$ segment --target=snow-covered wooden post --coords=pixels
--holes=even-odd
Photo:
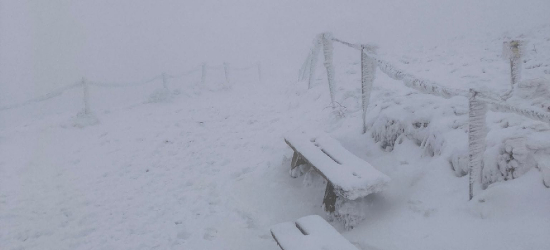
[[[314,41],[314,46],[311,53],[310,64],[309,62],[310,67],[309,74],[308,88],[309,90],[312,86],[312,81],[314,81],[315,76],[316,66],[318,58],[318,56],[321,46],[321,41],[323,34],[321,34],[317,36],[317,37]]]
[[[485,150],[486,128],[486,122],[487,104],[477,99],[475,95],[479,94],[474,90],[470,88],[469,95],[469,122],[468,141],[469,161],[468,165],[469,169],[469,199],[471,200],[473,197],[475,189],[477,189],[476,184],[481,184],[481,174],[483,161],[483,157]]]
[[[503,53],[506,59],[508,59],[510,63],[511,90],[513,90],[515,86],[521,79],[522,59],[521,61],[522,51],[523,42],[518,40],[512,40],[510,41],[504,42],[503,47]]]
[[[329,88],[331,100],[332,109],[336,108],[335,99],[335,90],[336,92],[335,85],[335,75],[333,63],[333,39],[332,41],[333,35],[330,33],[324,33],[322,36],[323,51],[324,57],[324,65],[326,69]]]
[[[168,90],[167,75],[166,73],[162,73],[162,80],[163,88],[164,90]]]
[[[374,83],[376,69],[376,65],[373,59],[368,57],[366,53],[367,45],[361,45],[361,72],[362,94],[362,107],[363,111],[362,115],[363,123],[363,133],[366,133],[367,128],[366,123],[366,115],[370,100],[370,96],[372,91],[373,81]]]
[[[310,51],[300,70],[299,75],[298,81],[302,81],[306,79],[307,75],[309,75],[310,70],[309,66],[310,68],[311,59],[312,55],[312,51]]]
[[[201,82],[202,85],[205,85],[206,78],[207,64],[205,63],[203,63],[202,66]]]
[[[223,63],[225,76],[226,84],[230,85],[229,84],[230,82],[229,79],[229,63],[225,62]]]
[[[83,77],[81,81],[83,88],[83,102],[84,106],[83,111],[84,114],[89,114],[91,113],[89,105],[89,92],[87,80]]]
[[[258,62],[257,63],[258,79],[261,84],[262,81],[262,75],[261,64],[262,63]]]

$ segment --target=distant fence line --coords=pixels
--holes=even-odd
[[[336,38],[330,33],[321,33],[314,40],[314,44],[300,70],[298,80],[301,81],[308,80],[308,88],[311,88],[319,53],[322,47],[324,58],[324,65],[326,69],[332,107],[336,109],[335,100],[335,70],[333,64],[333,42],[337,42],[356,50],[360,50],[361,60],[362,106],[363,134],[367,131],[366,116],[372,90],[372,86],[375,79],[376,67],[391,78],[403,82],[405,86],[426,94],[449,98],[456,96],[462,96],[469,99],[469,128],[468,132],[469,172],[469,199],[473,199],[474,191],[481,183],[481,175],[483,156],[486,147],[485,142],[487,133],[486,128],[486,117],[487,109],[491,107],[491,111],[512,113],[535,120],[550,124],[550,114],[541,112],[529,107],[518,107],[505,102],[511,95],[515,85],[519,82],[521,74],[521,41],[508,41],[503,46],[505,55],[510,61],[511,90],[502,97],[497,94],[484,92],[472,88],[467,90],[444,87],[436,82],[420,78],[406,72],[379,57],[376,53],[376,46],[365,44],[354,44]]]
[[[80,81],[54,90],[44,95],[33,98],[23,102],[8,105],[0,107],[0,111],[14,109],[36,103],[45,101],[59,96],[69,90],[81,87],[83,90],[83,99],[84,105],[83,112],[86,114],[90,113],[89,100],[89,94],[88,87],[92,86],[113,88],[124,87],[134,87],[150,83],[158,80],[162,80],[162,88],[168,91],[168,80],[171,79],[179,78],[190,75],[197,72],[201,72],[201,84],[206,85],[207,73],[210,70],[224,70],[225,84],[230,84],[230,73],[232,70],[237,71],[242,71],[257,68],[258,81],[262,82],[261,65],[259,62],[246,67],[233,67],[228,63],[223,63],[222,65],[210,66],[205,63],[193,69],[174,75],[163,73],[147,79],[143,81],[135,82],[118,83],[112,82],[101,82],[89,81],[84,78]]]

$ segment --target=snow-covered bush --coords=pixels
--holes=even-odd
[[[467,100],[462,97],[447,99],[421,94],[398,91],[381,90],[375,95],[370,112],[367,117],[368,121],[368,130],[374,140],[386,151],[392,151],[394,147],[406,139],[413,141],[424,150],[424,156],[441,156],[447,158],[455,175],[459,177],[466,175],[469,167],[468,146],[468,113]],[[550,147],[550,141],[546,142],[540,138],[550,138],[550,126],[520,116],[498,112],[489,112],[487,116],[488,135],[485,141],[487,146],[484,156],[481,179],[484,188],[495,182],[516,179],[534,167],[545,165],[536,161],[533,155],[536,150],[545,150]],[[528,103],[532,106],[542,108],[548,107],[550,98],[549,83],[543,79],[539,79],[520,82],[508,102],[513,103]]]
[[[172,93],[166,88],[160,88],[153,92],[149,97],[148,103],[157,103],[168,102],[172,100]]]
[[[95,125],[99,123],[99,120],[93,112],[87,112],[82,111],[77,114],[72,120],[73,126],[78,128],[82,128]]]

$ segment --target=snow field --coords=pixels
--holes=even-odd
[[[295,130],[323,130],[328,132],[353,154],[365,160],[392,179],[386,191],[359,201],[355,204],[366,220],[351,231],[344,231],[338,222],[331,224],[360,249],[545,249],[550,243],[547,233],[550,229],[550,190],[543,185],[540,169],[548,154],[547,126],[513,115],[489,112],[486,162],[489,187],[468,201],[468,179],[461,176],[461,150],[465,150],[467,103],[465,98],[444,99],[419,94],[377,72],[368,118],[369,132],[362,135],[359,54],[346,54],[336,43],[334,49],[336,101],[343,117],[332,113],[325,70],[318,70],[312,89],[307,90],[307,83],[267,82],[263,85],[234,81],[230,87],[212,82],[206,86],[199,86],[200,74],[194,80],[170,81],[171,101],[150,102],[148,98],[153,91],[162,87],[160,82],[136,88],[107,90],[90,87],[91,108],[99,120],[98,124],[81,128],[74,126],[74,116],[82,109],[81,96],[70,92],[39,105],[3,112],[0,136],[0,249],[279,249],[269,233],[270,226],[312,214],[324,215],[321,205],[326,183],[316,174],[308,171],[303,178],[292,179],[288,174],[292,150],[283,142],[283,134]],[[505,65],[492,49],[494,44],[501,44],[501,38],[494,40],[489,38],[471,43],[458,39],[442,48],[407,50],[409,60],[401,66],[413,73],[426,72],[426,78],[441,81],[457,88],[472,73],[470,85],[486,83],[490,88],[506,90],[499,80],[483,74],[505,78]],[[545,73],[544,59],[550,58],[542,49],[547,43],[547,26],[526,35],[537,48],[536,59],[544,64],[529,70],[529,63],[524,63],[523,77],[528,80]],[[501,163],[526,167],[518,179],[499,173]],[[463,59],[471,64],[450,64],[463,50],[477,50]],[[527,162],[529,151],[538,163],[536,167]],[[507,176],[509,181],[491,183]],[[380,56],[393,56],[382,51]],[[483,67],[488,73],[475,70]],[[479,58],[491,58],[490,63]]]

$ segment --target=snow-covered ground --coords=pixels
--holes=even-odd
[[[314,214],[328,218],[321,207],[325,186],[323,179],[313,171],[292,179],[289,174],[292,151],[283,141],[284,133],[307,130],[326,131],[348,150],[391,178],[388,189],[353,204],[366,220],[348,232],[339,221],[330,223],[360,250],[458,249],[550,249],[550,208],[550,182],[550,125],[515,115],[488,111],[486,149],[484,156],[483,187],[468,201],[467,153],[468,103],[465,97],[444,98],[419,93],[377,71],[367,118],[368,133],[362,134],[359,52],[334,43],[337,113],[331,111],[326,72],[320,55],[312,90],[305,83],[294,80],[316,33],[330,31],[343,41],[378,44],[378,55],[408,73],[456,89],[474,88],[502,95],[510,89],[509,64],[502,56],[502,43],[511,39],[527,41],[523,49],[522,80],[508,102],[550,113],[550,29],[548,0],[405,0],[369,1],[295,0],[77,1],[0,1],[0,250],[147,249],[279,249],[268,230],[274,225]],[[78,116],[83,107],[83,90],[79,85],[25,106],[3,109],[7,106],[46,94],[74,82],[82,76],[88,76],[91,116]],[[168,81],[168,93],[159,79],[137,86],[132,85],[162,72],[177,74],[186,70],[199,69],[202,61],[212,68],[202,86],[200,71]],[[262,61],[263,79],[259,84],[256,69],[229,72],[230,86],[226,85],[221,63],[225,61],[238,68]],[[131,84],[125,87],[97,86],[111,81]]]
[[[389,189],[371,198],[369,207],[359,205],[367,219],[351,231],[344,231],[340,222],[331,223],[348,239],[360,249],[546,249],[550,244],[550,190],[543,185],[541,172],[534,166],[518,178],[493,184],[468,201],[468,177],[457,173],[451,166],[453,152],[463,151],[466,99],[445,99],[418,94],[378,72],[369,115],[370,131],[361,135],[360,93],[358,56],[336,47],[337,95],[344,117],[336,116],[331,112],[325,72],[320,63],[315,87],[308,91],[305,83],[267,81],[259,83],[250,75],[248,81],[235,80],[231,87],[222,87],[223,81],[212,81],[206,86],[200,86],[196,77],[170,81],[174,97],[169,101],[151,102],[149,95],[161,86],[158,81],[141,87],[119,88],[90,87],[91,107],[100,123],[88,126],[75,116],[81,108],[81,89],[69,90],[59,97],[35,105],[4,111],[0,136],[0,249],[279,249],[269,233],[270,226],[312,214],[324,215],[321,205],[325,187],[322,178],[311,172],[293,180],[288,174],[292,152],[283,141],[283,134],[295,130],[325,130],[350,151],[392,178]],[[506,83],[505,63],[497,61],[497,51],[483,50],[483,46],[499,46],[504,38],[490,36],[475,45],[481,47],[470,56],[458,57],[461,48],[475,48],[460,38],[439,48],[424,50],[410,49],[400,67],[410,72],[460,88],[461,79],[498,79],[486,88],[499,92],[500,80]],[[525,65],[524,78],[548,78],[549,34],[547,25],[526,35],[537,50]],[[405,128],[389,148],[386,140],[372,138],[397,131],[384,126],[384,119],[400,120],[416,128]],[[534,123],[513,115],[494,114],[487,121],[508,119],[511,128]],[[540,124],[538,131],[526,133],[508,130],[529,140],[548,136],[548,128]],[[490,147],[500,147],[507,131],[489,134]],[[430,136],[442,136],[439,146],[427,147],[420,139]],[[435,61],[447,62],[438,68],[432,65]],[[246,79],[246,72],[233,79]],[[499,155],[488,153],[486,160]],[[543,142],[535,143],[542,148],[548,145]],[[538,156],[549,156],[543,149]],[[416,115],[410,116],[411,110],[419,111]],[[490,125],[491,132],[500,127]],[[381,52],[390,59],[393,54]]]

